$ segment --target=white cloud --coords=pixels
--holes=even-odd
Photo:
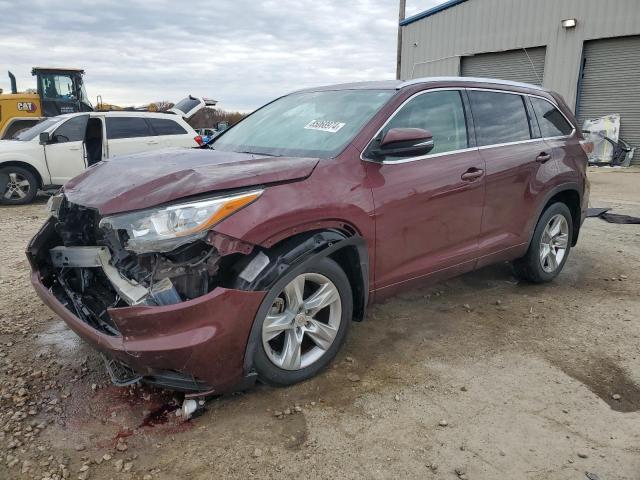
[[[0,38],[0,65],[9,67],[16,76],[20,88],[36,87],[30,73],[32,66],[68,66],[85,68],[88,93],[93,102],[99,93],[105,102],[124,105],[142,104],[161,99],[176,101],[188,94],[203,95],[219,99],[221,108],[251,110],[279,95],[308,86],[353,81],[394,78],[397,28],[397,2],[392,0],[352,0],[348,2],[336,0],[287,0],[215,2],[203,0],[180,2],[167,0],[120,2],[114,0],[57,2],[54,9],[50,2],[39,0],[0,0],[0,11],[8,27]],[[407,16],[443,2],[442,0],[409,0]],[[0,77],[0,85],[8,89],[8,79]]]

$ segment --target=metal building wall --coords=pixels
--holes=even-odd
[[[601,38],[640,34],[640,0],[469,0],[465,2],[409,24],[403,27],[403,39],[401,72],[403,79],[434,75],[460,75],[460,57],[473,54],[543,46],[547,47],[546,62],[543,82],[544,86],[561,93],[571,108],[575,106],[578,79],[584,41]],[[561,19],[576,18],[578,23],[577,28],[567,29],[561,28]]]
[[[461,58],[460,72],[462,76],[481,77],[496,77],[502,79],[524,82],[536,85],[542,85],[544,74],[546,51],[546,47],[537,47],[528,49],[518,49],[495,53],[484,53]]]

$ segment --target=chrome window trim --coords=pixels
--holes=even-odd
[[[481,146],[477,147],[479,151],[480,150],[483,150],[493,148],[497,148],[506,146],[510,146],[514,145],[531,143],[539,141],[544,141],[545,139],[541,137],[539,138],[510,142],[495,144]]]
[[[445,156],[460,153],[468,152],[473,151],[477,151],[479,147],[467,147],[469,148],[455,150],[428,155],[419,156],[415,157],[409,157],[405,159],[397,160],[379,160],[381,161],[366,158],[361,155],[361,160],[368,162],[379,164],[385,164],[392,165],[412,162]]]
[[[366,145],[360,154],[360,160],[380,164],[397,164],[406,163],[440,157],[446,155],[486,149],[534,142],[539,141],[567,139],[573,136],[577,131],[576,127],[567,117],[557,104],[544,97],[539,95],[512,91],[479,87],[440,87],[438,88],[428,89],[417,92],[409,97],[400,105],[395,110],[373,136]],[[559,111],[573,129],[569,134],[562,136],[531,138],[527,140],[479,146],[426,155],[391,161],[377,160],[364,157],[364,153],[373,141],[406,104],[415,98],[426,93],[441,91],[486,91],[498,93],[502,93],[539,98],[547,102]]]

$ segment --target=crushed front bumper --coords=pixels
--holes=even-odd
[[[73,331],[103,354],[120,371],[130,371],[131,377],[140,376],[143,381],[179,390],[227,392],[241,385],[246,379],[243,363],[248,339],[255,315],[266,293],[261,291],[244,291],[217,287],[205,295],[176,304],[161,306],[138,305],[108,309],[107,313],[117,328],[118,335],[110,335],[95,328],[80,318],[65,306],[43,282],[43,277],[38,267],[39,259],[48,252],[47,235],[53,235],[51,226],[48,222],[30,243],[27,253],[32,266],[31,281],[37,293],[44,303],[63,319]]]

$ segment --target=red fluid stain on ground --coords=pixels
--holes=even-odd
[[[169,419],[169,415],[173,412],[179,409],[179,405],[173,403],[169,403],[163,405],[147,414],[138,428],[145,427],[153,427],[157,425],[161,425],[167,423]]]
[[[133,435],[133,431],[127,428],[124,428],[117,432],[117,433],[113,440],[117,443],[118,440],[122,438],[126,438],[131,436]]]
[[[136,437],[148,435],[163,436],[181,433],[191,429],[194,425],[181,417],[177,417],[172,413],[180,408],[181,395],[147,386],[128,388],[109,386],[97,390],[88,397],[85,392],[77,392],[69,398],[69,410],[74,413],[65,419],[68,427],[93,433],[96,447],[101,448],[112,448],[125,439],[135,448]]]

